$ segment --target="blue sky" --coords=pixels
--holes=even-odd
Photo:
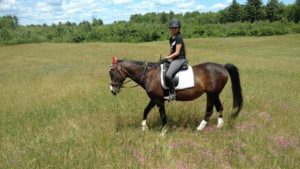
[[[93,17],[103,20],[105,24],[108,24],[118,20],[129,20],[130,15],[135,14],[144,14],[148,12],[167,12],[172,11],[176,13],[184,13],[188,11],[198,11],[202,12],[213,11],[217,11],[226,7],[231,4],[232,0],[0,0],[0,16],[9,15],[16,15],[19,19],[21,25],[36,24],[42,24],[44,23],[49,24],[69,21],[78,23],[84,20],[91,21]],[[295,0],[278,0],[286,4],[291,4],[295,2]],[[246,0],[236,0],[241,4],[245,4]],[[263,0],[264,4],[269,0]]]

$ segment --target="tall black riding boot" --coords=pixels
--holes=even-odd
[[[170,100],[168,101],[175,100],[176,99],[175,86],[174,88],[173,80],[169,80],[171,81],[168,81],[169,92],[169,96],[166,96],[165,99]]]

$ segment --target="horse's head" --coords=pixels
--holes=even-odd
[[[110,77],[111,78],[110,89],[113,95],[119,94],[118,93],[122,90],[120,90],[123,85],[124,80],[126,79],[126,75],[122,70],[122,65],[120,61],[119,63],[116,56],[113,56],[112,59],[112,64],[109,71]]]

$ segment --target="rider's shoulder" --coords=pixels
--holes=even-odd
[[[177,34],[179,35],[176,35],[176,39],[183,39],[183,36],[181,34]]]
[[[182,35],[178,34],[176,37],[176,41],[179,42],[183,42],[183,38]]]

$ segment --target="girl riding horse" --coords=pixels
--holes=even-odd
[[[190,101],[199,97],[205,92],[207,97],[206,112],[205,117],[197,128],[198,131],[202,131],[206,126],[213,112],[213,108],[214,106],[219,114],[217,123],[217,127],[220,128],[224,125],[223,116],[223,108],[219,96],[227,82],[229,75],[232,83],[233,103],[233,107],[231,115],[231,119],[235,119],[238,115],[242,107],[243,103],[242,89],[241,88],[239,74],[237,67],[232,64],[226,64],[224,65],[209,62],[200,64],[192,66],[194,74],[194,80],[195,82],[194,87],[177,91],[176,96],[176,100],[181,101]],[[110,88],[113,95],[118,94],[125,83],[124,82],[127,77],[134,81],[145,90],[150,100],[144,111],[142,126],[143,131],[148,128],[146,122],[148,114],[154,106],[158,106],[163,125],[162,130],[162,134],[166,132],[167,118],[165,111],[165,105],[164,90],[161,84],[160,71],[161,73],[160,63],[153,63],[134,61],[128,61],[118,60],[114,56],[112,60],[112,65],[109,72],[111,81]]]
[[[182,36],[181,37],[180,30],[181,26],[180,21],[174,19],[170,21],[169,28],[169,29],[172,36],[171,36],[169,40],[170,48],[170,55],[164,58],[164,60],[170,64],[165,76],[166,80],[169,90],[169,95],[164,98],[170,101],[171,100],[175,100],[176,96],[175,89],[173,82],[173,78],[183,65],[187,63],[185,51],[185,47]]]

